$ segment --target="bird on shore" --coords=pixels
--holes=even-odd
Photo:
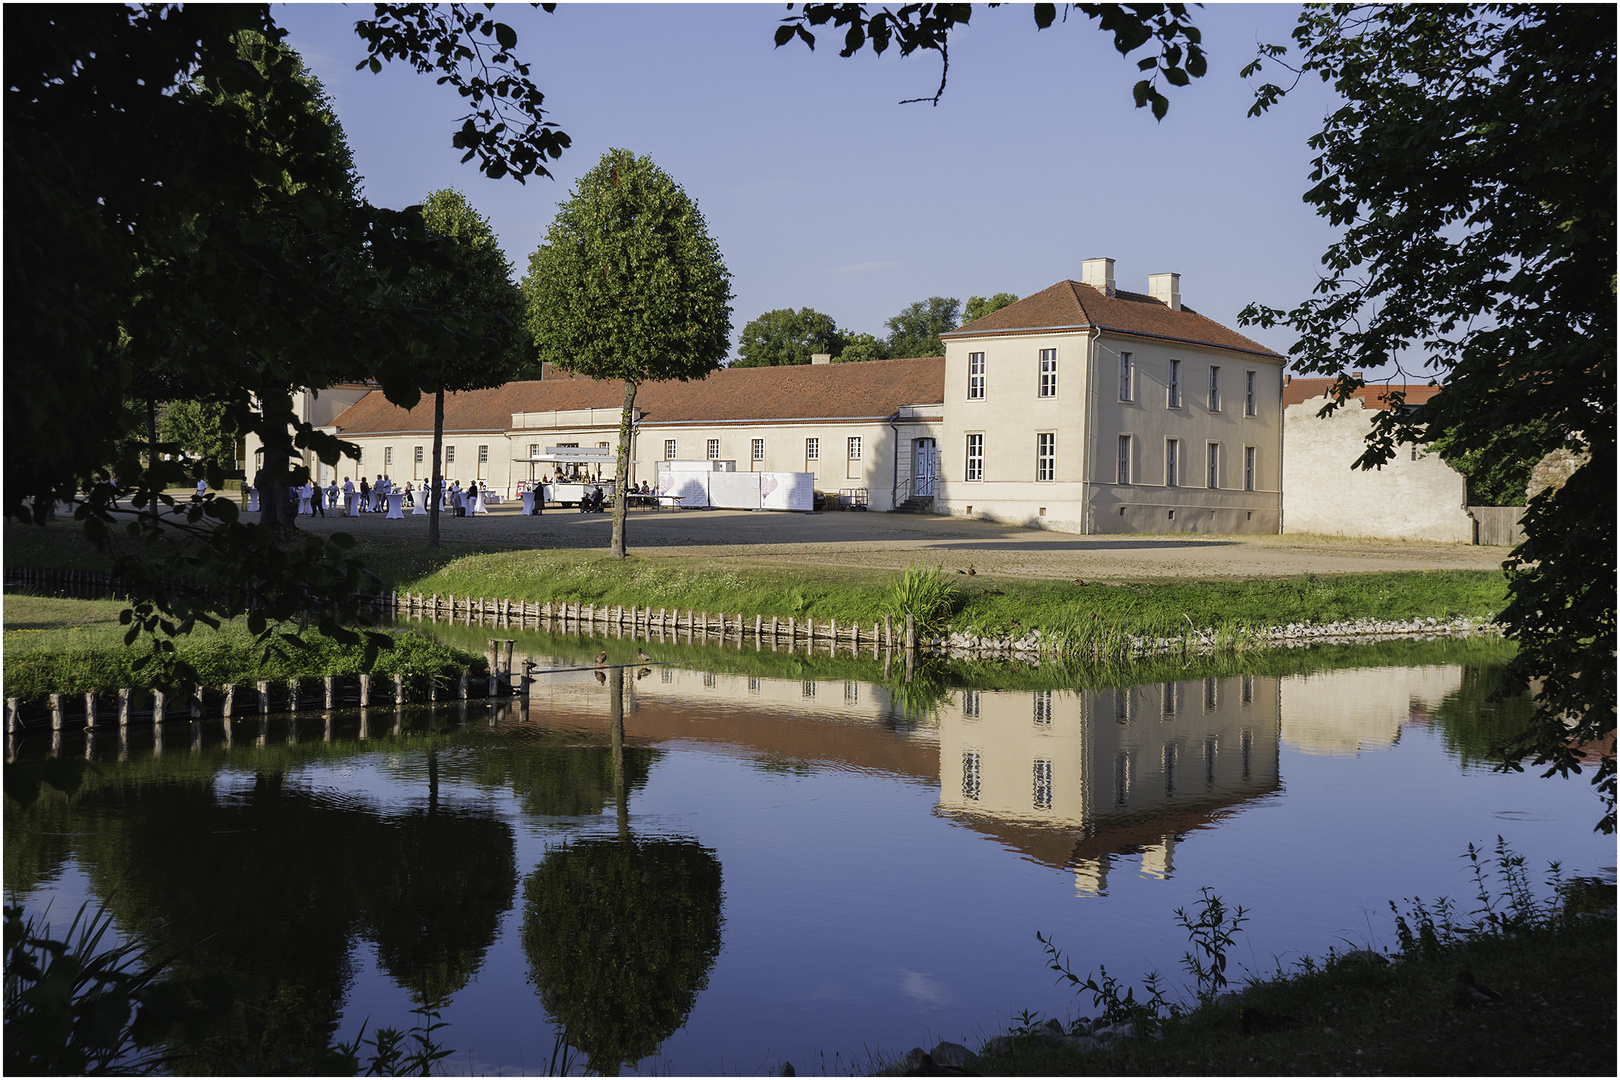
[[[1461,1007],[1486,1006],[1499,1006],[1505,1004],[1505,998],[1501,993],[1489,987],[1475,982],[1472,971],[1464,970],[1458,972],[1456,979],[1457,983],[1452,992],[1453,1003]]]
[[[959,569],[956,571],[960,574],[964,574],[968,576],[976,576],[976,568],[970,563],[966,569]]]
[[[601,667],[606,664],[609,655],[606,651],[602,651],[597,656],[595,662],[597,667]]]
[[[652,660],[651,656],[643,649],[638,649],[637,658],[640,663],[644,665],[650,663]]]

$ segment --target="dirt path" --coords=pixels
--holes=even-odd
[[[649,558],[683,557],[731,561],[752,567],[814,565],[890,570],[916,563],[1017,578],[1238,578],[1437,569],[1499,569],[1509,549],[1451,544],[1342,539],[1309,536],[1209,537],[1185,534],[1160,536],[1079,536],[948,517],[848,512],[814,514],[713,510],[632,512],[626,530],[632,554]],[[542,548],[606,549],[612,529],[609,517],[559,510],[530,518],[503,507],[470,520],[441,516],[441,539]],[[426,538],[427,517],[408,516],[401,522],[370,515],[357,519],[299,518],[300,527],[322,532],[345,530],[363,537]]]

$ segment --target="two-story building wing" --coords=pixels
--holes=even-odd
[[[1151,274],[1147,295],[1116,290],[1111,259],[1084,260],[1082,282],[1063,281],[946,334],[943,442],[933,487],[934,511],[1081,533],[1152,532],[1277,533],[1281,519],[1282,356],[1182,305],[1177,274]]]

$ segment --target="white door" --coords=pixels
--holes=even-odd
[[[937,444],[934,438],[920,438],[913,441],[913,494],[917,496],[932,496],[934,492],[934,483],[937,472]]]

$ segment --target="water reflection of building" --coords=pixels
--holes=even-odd
[[[1426,723],[1429,714],[1448,695],[1460,688],[1463,670],[1460,665],[1332,670],[1280,679],[1279,707],[1285,748],[1315,755],[1355,755],[1368,750],[1386,749],[1398,744],[1403,723]]]
[[[1104,894],[1110,868],[1120,857],[1139,857],[1142,875],[1164,878],[1173,874],[1176,844],[1186,833],[1214,825],[1227,810],[1279,788],[1279,679],[1254,677],[1196,680],[1096,691],[954,691],[941,706],[937,728],[896,725],[890,691],[872,683],[834,679],[801,680],[663,668],[626,681],[625,732],[633,740],[697,742],[759,760],[815,763],[880,772],[940,785],[940,813],[1043,864],[1073,869],[1079,894]],[[606,694],[588,671],[542,679],[532,700],[537,720],[606,726]]]
[[[1184,833],[1213,824],[1221,811],[1279,788],[1278,680],[1245,676],[1084,691],[959,691],[955,703],[943,710],[940,729],[941,810],[1042,862],[1073,867],[1079,894],[1103,894],[1112,862],[1121,855],[1140,853],[1141,874],[1166,878],[1173,872],[1175,844]]]

